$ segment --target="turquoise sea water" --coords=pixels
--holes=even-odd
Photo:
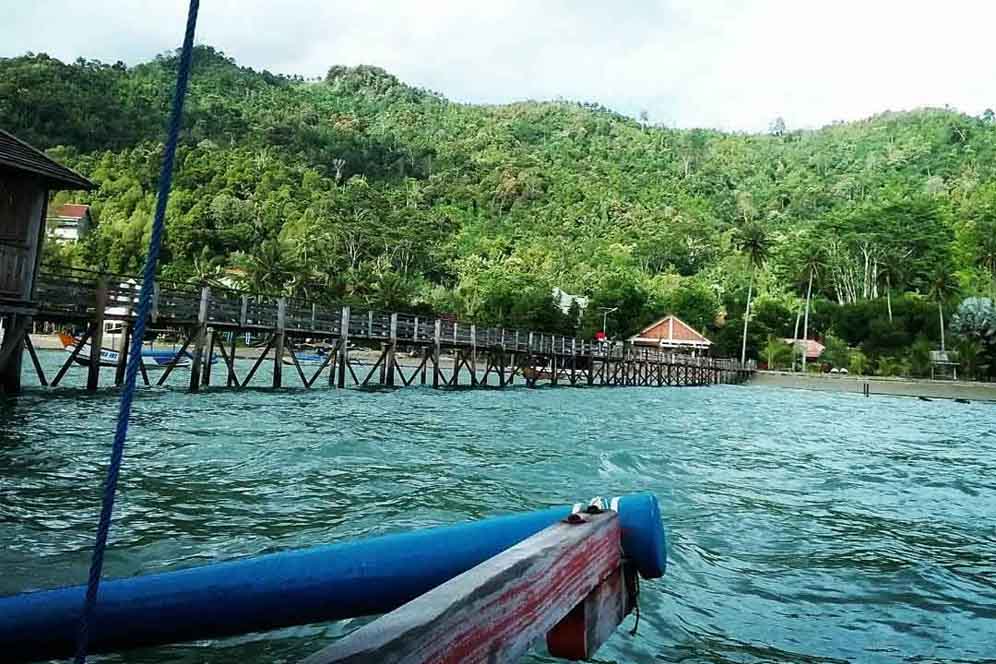
[[[106,568],[109,576],[128,576],[355,537],[572,502],[596,496],[651,490],[660,498],[669,535],[669,571],[664,579],[642,584],[640,632],[631,637],[632,617],[598,654],[597,662],[982,662],[996,659],[996,406],[839,395],[751,387],[462,390],[443,392],[420,387],[389,391],[217,390],[193,396],[178,388],[143,391],[136,405]],[[82,582],[86,574],[118,394],[30,389],[0,404],[0,594]],[[294,662],[357,625],[347,622],[139,651],[104,662]],[[45,354],[46,364],[55,364],[62,354]],[[528,662],[552,661],[537,652]]]

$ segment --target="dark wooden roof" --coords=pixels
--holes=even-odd
[[[87,179],[54,161],[42,152],[0,128],[0,169],[7,169],[34,174],[46,180],[53,188],[67,190],[94,189],[95,185]]]

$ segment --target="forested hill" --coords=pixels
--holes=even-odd
[[[734,239],[743,227],[762,228],[771,247],[755,282],[759,296],[751,345],[757,348],[768,333],[790,335],[810,256],[817,250],[823,258],[814,283],[816,332],[834,332],[857,344],[859,331],[841,329],[842,311],[871,306],[889,289],[912,318],[920,315],[916,296],[901,297],[904,290],[925,295],[937,270],[954,272],[963,295],[990,288],[984,250],[996,230],[996,127],[991,111],[979,119],[941,108],[892,113],[812,131],[792,131],[776,121],[767,135],[650,127],[596,105],[564,102],[526,102],[497,106],[463,105],[409,86],[377,67],[332,67],[323,81],[309,81],[246,69],[207,46],[196,53],[174,191],[169,202],[165,273],[172,277],[208,282],[228,270],[254,288],[412,309],[430,307],[480,321],[570,329],[571,321],[551,306],[552,287],[592,297],[582,332],[595,329],[599,305],[618,306],[609,332],[626,333],[672,309],[731,349],[736,346],[736,320],[743,315],[750,270]],[[50,259],[125,272],[138,271],[144,255],[177,59],[170,54],[134,67],[87,61],[65,64],[41,54],[0,60],[0,125],[77,169],[101,186],[81,199],[92,204],[98,227],[81,247],[53,249]],[[903,334],[936,337],[926,317]]]

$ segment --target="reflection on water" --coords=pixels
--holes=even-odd
[[[622,630],[599,652],[599,662],[984,661],[996,652],[996,407],[737,387],[705,389],[561,389],[437,392],[427,388],[390,391],[215,391],[197,396],[166,389],[144,391],[136,404],[107,564],[108,575],[123,576],[566,502],[600,495],[649,490],[660,496],[669,532],[669,572],[663,580],[642,584],[642,620],[636,638]],[[0,406],[0,594],[84,581],[98,508],[100,482],[109,451],[117,394],[33,391]],[[292,662],[324,645],[350,625],[301,626],[268,634],[149,650],[127,655],[127,662]],[[537,653],[529,662],[552,661]]]

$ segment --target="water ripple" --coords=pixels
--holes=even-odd
[[[106,569],[112,577],[160,571],[296,547],[535,508],[602,495],[650,489],[661,498],[669,532],[669,572],[665,579],[643,585],[641,630],[634,638],[621,630],[598,655],[597,662],[983,662],[996,653],[996,412],[991,406],[881,399],[725,386],[703,390],[638,389],[462,391],[215,391],[197,396],[168,389],[143,391],[136,406]],[[116,407],[116,395],[36,391],[0,404],[0,594],[83,581]],[[356,626],[354,622],[287,629],[267,634],[148,650],[109,662],[292,662]],[[536,652],[529,662],[554,661]]]

